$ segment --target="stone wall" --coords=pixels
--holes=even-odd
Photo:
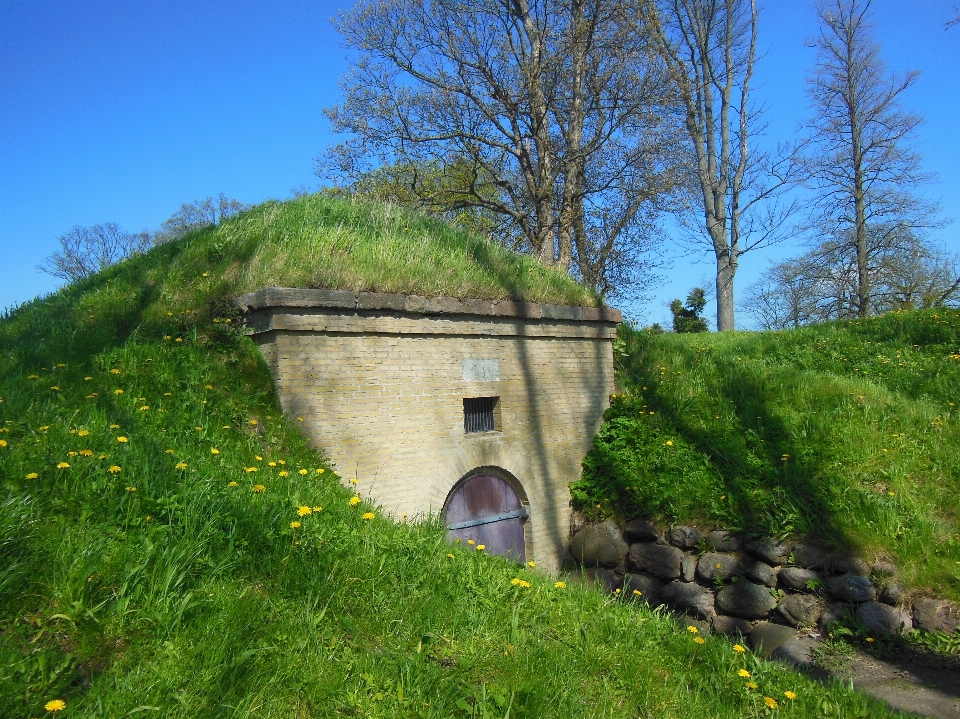
[[[327,453],[344,479],[355,479],[360,493],[396,516],[414,517],[441,511],[450,490],[459,480],[481,469],[499,475],[513,485],[530,515],[524,531],[528,555],[547,571],[557,571],[566,551],[570,512],[568,484],[580,478],[581,463],[602,420],[613,386],[612,342],[621,313],[610,309],[314,290],[265,289],[240,298],[247,325],[273,375],[286,415],[301,419],[304,432]],[[498,397],[496,432],[465,433],[463,399],[474,397]]]
[[[798,660],[809,653],[816,637],[797,638],[797,628],[826,631],[846,614],[854,616],[872,636],[891,635],[917,628],[929,631],[954,631],[960,623],[960,607],[928,597],[905,601],[905,592],[897,577],[897,568],[888,561],[869,562],[848,554],[828,552],[815,546],[768,539],[749,539],[721,530],[705,531],[689,526],[663,527],[643,519],[633,519],[622,528],[612,521],[585,525],[575,533],[569,544],[568,568],[585,567],[583,578],[606,589],[654,606],[665,605],[720,633],[745,636],[767,655],[778,652],[787,660]]]

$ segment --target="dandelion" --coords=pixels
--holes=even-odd
[[[228,487],[234,487],[238,486],[238,482],[234,481],[232,481],[228,483]]]
[[[745,684],[747,688],[752,690],[756,690],[759,686],[755,683],[753,682],[749,682]]]
[[[871,637],[869,637],[865,640],[869,643],[873,643],[874,641],[875,640]]]
[[[32,374],[27,377],[31,380],[38,379],[39,376],[35,374]]]
[[[318,513],[322,511],[322,507],[321,506],[317,506],[313,507],[313,513]]]
[[[476,549],[477,551],[481,551],[485,550],[485,545],[481,544],[476,545]]]
[[[249,424],[254,425],[258,424],[258,421],[255,419],[251,419],[250,421],[249,419]]]
[[[62,469],[69,468],[70,464],[64,461],[61,462],[57,464],[57,469]]]
[[[120,395],[124,393],[124,391],[123,390],[118,388],[119,389],[114,390],[114,394],[116,395]]]
[[[304,419],[303,417],[297,417],[297,420],[301,422],[305,420]]]
[[[301,517],[309,515],[312,513],[312,509],[308,506],[299,506],[297,510],[297,514]]]
[[[672,440],[668,440],[666,443],[667,446],[673,446],[673,442]]]
[[[52,712],[57,712],[61,711],[66,708],[66,704],[62,699],[56,699],[46,702],[44,706],[45,711]]]
[[[374,513],[370,512],[367,512],[362,515],[362,519],[368,521],[374,519],[375,517]]]
[[[322,468],[318,468],[314,471],[318,474],[320,474],[324,473],[325,470]]]
[[[0,448],[3,448],[8,446],[8,444],[7,440],[1,439],[0,440]]]
[[[51,386],[50,389],[54,391],[60,391],[60,387],[58,386]]]
[[[247,467],[243,470],[248,473],[259,471],[257,467]]]
[[[186,468],[187,464],[184,462],[180,462],[174,467],[178,470],[182,470]]]
[[[175,339],[175,342],[182,343],[183,339],[179,337]]]
[[[448,553],[447,556],[448,558],[453,559],[455,558],[455,555],[451,553]]]
[[[165,454],[173,454],[175,450],[171,449],[167,449],[163,452],[165,452]]]
[[[559,582],[555,582],[554,587],[558,589],[563,589],[567,587],[566,583],[562,581],[557,581]]]
[[[352,508],[353,507],[360,503],[362,499],[358,496],[354,496],[349,500],[349,504]]]
[[[511,584],[515,586],[518,585],[521,581],[522,580],[518,577],[515,578],[511,580]]]
[[[521,588],[530,588],[531,585],[530,582],[524,580],[520,580],[518,584]]]
[[[350,479],[349,482],[354,485],[357,485],[357,479],[353,478],[354,479]]]
[[[120,370],[116,368],[112,368],[110,371],[111,374],[115,374],[116,375],[120,374]]]
[[[206,387],[205,388],[209,390],[213,390],[213,386],[209,384],[208,384],[204,386]]]
[[[131,492],[135,492],[137,488],[135,487],[137,486],[129,486],[125,488],[126,491]]]
[[[694,641],[699,645],[701,645],[705,644],[706,640],[702,637],[694,637]]]
[[[797,698],[797,694],[792,691],[785,691],[784,694],[785,697],[790,700],[794,700]]]
[[[218,449],[216,448],[211,448],[211,452],[213,455],[217,455],[220,453]]]
[[[68,456],[74,457],[78,455],[79,454],[75,451],[69,451],[68,454]],[[0,445],[1,446],[6,446],[4,445]],[[0,440],[0,441],[4,441],[2,440]]]
[[[99,455],[98,459],[102,460],[107,458],[108,455],[104,454],[100,454],[102,455]]]
[[[261,493],[265,491],[265,486],[261,484],[255,484],[252,489],[253,492],[257,493]]]
[[[128,438],[124,436],[118,436],[116,440],[120,443],[126,443],[128,442]]]
[[[534,561],[528,561],[527,564],[527,566],[531,568],[535,568],[536,565]]]
[[[146,411],[150,409],[150,407],[148,406],[141,406],[139,409],[139,411]]]
[[[749,678],[751,677],[751,673],[745,669],[741,669],[737,672],[739,676],[745,678]]]
[[[200,426],[196,426],[195,429],[197,431],[202,431],[203,428]]]
[[[165,392],[163,395],[163,396],[168,397],[172,396],[172,393],[168,392]]]
[[[273,467],[277,466],[276,463],[277,462],[270,461],[272,462],[268,462],[268,466]]]
[[[284,477],[288,476],[288,472],[284,470],[279,472],[279,476]]]
[[[688,632],[695,634],[699,633],[699,629],[696,626],[690,625],[687,628]]]
[[[297,529],[301,527],[301,522],[297,521],[293,521],[290,523],[290,527],[294,529]]]
[[[639,590],[635,589],[634,591],[633,589],[633,595],[638,597],[642,596],[642,592]]]
[[[107,471],[113,474],[119,473],[121,471],[121,467],[120,467],[116,465],[113,465],[109,467]]]
[[[733,647],[733,650],[739,653],[744,653],[746,650],[743,646],[739,644],[735,644]]]
[[[111,424],[109,428],[112,429],[119,429],[121,425],[117,424]]]
[[[49,428],[49,426],[42,426],[38,428],[38,431],[47,431]]]
[[[773,709],[777,708],[778,704],[775,699],[766,695],[763,699],[765,704],[769,709]]]
[[[84,429],[77,432],[78,436],[82,437],[87,436],[89,435],[89,431]]]
[[[277,463],[281,465],[285,465],[285,461],[283,460],[277,460]]]
[[[258,455],[254,457],[257,461],[261,461],[264,459],[260,456]]]
[[[474,545],[475,543],[473,539],[468,539],[468,545]]]

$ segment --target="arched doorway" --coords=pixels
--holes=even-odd
[[[501,477],[492,474],[478,473],[467,477],[455,486],[448,497],[444,512],[444,521],[449,541],[454,541],[459,538],[464,542],[472,540],[477,544],[485,545],[486,551],[522,563],[526,560],[524,533],[524,524],[528,516],[518,495],[511,485]]]

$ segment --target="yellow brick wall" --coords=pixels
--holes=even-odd
[[[566,545],[570,513],[568,484],[580,478],[582,458],[589,450],[613,389],[612,341],[615,324],[468,316],[425,316],[373,311],[273,309],[256,313],[254,337],[273,372],[281,401],[287,415],[303,417],[303,429],[315,444],[327,453],[345,481],[356,477],[360,493],[393,515],[412,518],[441,512],[448,494],[458,479],[485,467],[519,483],[530,517],[526,525],[526,554],[547,571],[558,571]],[[497,395],[500,399],[500,432],[464,434],[463,398]],[[463,381],[463,359],[498,359],[499,381]]]

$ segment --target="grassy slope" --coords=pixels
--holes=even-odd
[[[710,638],[702,646],[663,615],[591,592],[555,587],[552,580],[463,546],[447,547],[436,523],[396,524],[349,503],[351,494],[279,412],[266,369],[250,343],[214,309],[233,259],[211,251],[212,240],[235,231],[229,226],[157,250],[44,300],[28,304],[0,321],[0,484],[0,716],[38,717],[46,700],[65,699],[65,716],[121,717],[143,712],[167,717],[478,716],[742,717],[765,714],[763,695],[777,698],[784,716],[888,717],[886,709],[840,685],[822,687],[795,673],[734,651],[725,640]],[[746,689],[740,668],[749,670],[759,689]]]
[[[623,394],[614,404],[576,495],[583,506],[607,503],[602,511],[658,516],[670,520],[691,520],[771,534],[803,535],[837,548],[853,548],[866,555],[896,559],[909,585],[960,599],[960,311],[946,310],[891,314],[864,322],[842,323],[782,332],[654,336],[624,328],[625,356],[620,359]]]

